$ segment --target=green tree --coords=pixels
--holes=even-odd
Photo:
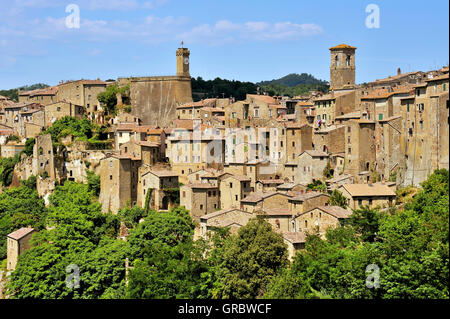
[[[262,218],[257,218],[249,221],[246,225],[239,229],[238,234],[229,238],[226,242],[224,248],[223,258],[218,275],[218,279],[213,292],[213,296],[217,298],[253,298],[260,297],[265,293],[267,285],[278,272],[287,265],[287,249],[285,244],[281,235],[274,232],[271,225]]]
[[[328,204],[334,206],[339,206],[345,209],[347,208],[347,200],[339,190],[335,189],[331,194],[329,200],[328,199]]]
[[[33,154],[33,150],[35,143],[35,138],[28,138],[26,141],[25,145],[24,152],[27,156],[31,156]]]
[[[67,182],[62,186],[58,186],[50,197],[46,224],[50,230],[43,229],[32,237],[30,249],[20,256],[16,269],[11,276],[7,291],[16,298],[100,298],[110,289],[118,289],[125,280],[125,256],[127,255],[126,244],[116,238],[119,226],[119,221],[117,217],[110,214],[103,214],[99,203],[94,202],[95,197],[88,189],[88,185]],[[75,289],[66,286],[66,279],[68,275],[65,268],[70,265],[76,265],[80,271],[80,287]]]
[[[45,220],[46,212],[43,200],[39,198],[36,190],[22,185],[21,187],[9,189],[0,194],[0,237],[5,239],[6,235],[20,228],[30,226],[38,230],[45,228]],[[0,260],[6,258],[6,240],[2,240],[0,244]]]
[[[381,220],[381,215],[378,208],[371,208],[367,206],[361,206],[359,209],[353,210],[352,214],[347,222],[354,227],[361,236],[361,241],[373,242],[376,240]]]
[[[313,191],[326,192],[327,188],[325,183],[319,180],[313,180],[313,182],[307,185],[307,190],[309,191]]]
[[[92,192],[97,196],[99,196],[100,192],[100,176],[95,174],[93,171],[87,170],[87,176],[88,190]]]

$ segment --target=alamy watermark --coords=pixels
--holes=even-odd
[[[375,28],[377,29],[380,28],[380,9],[378,5],[374,4],[370,4],[366,6],[365,12],[370,14],[366,17],[365,23],[366,27],[370,29]]]
[[[369,264],[366,268],[366,272],[368,275],[366,278],[366,287],[370,289],[376,288],[374,289],[376,289],[380,287],[380,271],[379,267],[375,264]]]
[[[66,287],[70,289],[76,289],[80,288],[80,270],[77,264],[71,264],[66,267],[65,272],[69,274],[66,279]]]
[[[74,4],[70,4],[66,6],[65,12],[70,14],[66,17],[65,23],[66,27],[70,29],[79,29],[80,27],[80,9],[78,5]]]

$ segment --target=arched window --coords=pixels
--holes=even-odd
[[[349,56],[348,54],[346,60],[346,65],[349,66],[350,66],[351,58],[350,54]]]
[[[336,66],[339,66],[339,58],[337,54],[335,57],[335,62]]]

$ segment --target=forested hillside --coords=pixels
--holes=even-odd
[[[0,194],[0,234],[4,239],[7,233],[23,225],[31,225],[40,231],[32,238],[32,248],[21,255],[16,269],[12,274],[8,287],[11,298],[448,298],[449,262],[449,171],[439,170],[429,177],[415,197],[407,202],[402,210],[382,211],[365,208],[354,211],[349,221],[340,227],[328,230],[325,241],[314,234],[307,235],[306,249],[297,253],[293,263],[289,264],[286,247],[280,234],[274,232],[267,222],[259,218],[252,220],[235,235],[231,235],[227,229],[218,229],[211,241],[193,240],[194,223],[186,210],[181,207],[163,213],[137,207],[123,209],[116,215],[102,213],[97,198],[96,183],[86,185],[69,182],[57,187],[50,199],[50,206],[46,208],[37,196],[33,183],[28,183]],[[67,266],[79,268],[80,276],[79,287],[75,288],[66,286]],[[366,281],[370,274],[365,269],[379,269],[379,285],[368,289]],[[117,238],[121,221],[131,229],[127,242]],[[125,261],[127,257],[131,267],[126,285]],[[0,258],[5,258],[5,249],[2,245]]]

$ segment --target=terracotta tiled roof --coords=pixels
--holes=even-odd
[[[352,112],[348,113],[338,116],[335,117],[335,119],[345,119],[356,118],[360,118],[361,116],[361,112],[359,111],[354,111],[356,112]]]
[[[330,48],[329,50],[347,49],[356,49],[358,48],[349,45],[343,44],[341,44]]]
[[[0,135],[10,135],[14,133],[14,130],[12,129],[0,129]]]
[[[160,143],[148,141],[140,141],[138,144],[142,146],[153,147],[159,147],[161,146]]]
[[[119,123],[116,128],[117,131],[135,131],[138,126],[137,124],[131,123]]]
[[[406,72],[408,73],[403,73],[395,75],[396,76],[391,76],[384,78],[375,80],[374,82],[369,82],[372,83],[378,83],[376,84],[387,82],[391,82],[389,81],[400,79],[408,76],[411,75],[419,73],[420,72]]]
[[[248,196],[241,200],[241,202],[247,202],[256,203],[267,198],[276,194],[280,194],[281,195],[286,196],[288,195],[284,194],[273,191],[274,192],[253,192],[248,195]]]
[[[151,170],[144,174],[145,176],[147,173],[151,173],[156,176],[161,177],[177,177],[178,175],[178,174],[172,171],[166,170]]]
[[[19,95],[22,96],[28,96],[47,95],[56,95],[56,94],[58,91],[58,87],[54,86],[56,87],[50,87],[43,89],[35,89],[37,90],[19,92]]]
[[[326,153],[321,151],[315,150],[307,150],[303,151],[300,155],[303,155],[301,154],[306,153],[313,157],[329,157],[329,154]]]
[[[433,78],[425,80],[427,82],[437,81],[442,80],[449,79],[449,75],[448,73],[446,74],[442,74],[444,75],[437,76]]]
[[[246,101],[247,100],[250,98],[252,98],[254,99],[262,102],[268,104],[276,104],[276,102],[274,98],[270,96],[266,95],[248,94],[247,95]]]
[[[211,218],[216,217],[230,212],[237,211],[246,214],[252,214],[247,212],[246,212],[242,210],[232,207],[231,208],[218,211],[201,216],[200,219],[204,219],[207,220]]]
[[[266,209],[261,213],[264,213],[270,216],[291,216],[292,214],[292,212],[287,208],[272,208],[270,209]]]
[[[26,228],[21,228],[7,235],[7,237],[17,240],[19,240],[24,237],[30,233],[34,231],[34,229],[33,228],[25,227]]]
[[[311,191],[306,193],[300,194],[296,193],[299,195],[293,197],[288,200],[293,201],[299,201],[303,202],[312,198],[313,198],[324,195],[330,197],[327,194],[315,191]]]
[[[370,197],[383,196],[395,196],[394,192],[391,188],[386,185],[380,184],[345,184],[339,187],[343,188],[353,197],[359,197],[366,196]]]
[[[344,174],[339,176],[333,177],[333,178],[326,181],[326,183],[334,183],[347,179],[352,178],[352,175],[348,174]]]
[[[280,184],[280,185],[285,183],[285,181],[281,179],[267,179],[263,180],[258,180],[257,182],[267,185],[268,184]]]
[[[352,214],[350,211],[346,210],[341,207],[337,206],[320,206],[310,210],[297,215],[298,216],[309,213],[310,212],[315,209],[319,209],[339,219],[348,218]]]
[[[186,184],[186,186],[191,188],[194,189],[215,189],[219,187],[217,185],[213,185],[209,183],[192,183],[190,184]]]
[[[306,236],[304,232],[282,232],[283,238],[293,244],[304,243],[306,242]]]
[[[297,102],[296,106],[313,106],[314,104],[310,101],[301,101]]]
[[[110,156],[118,159],[129,159],[135,161],[139,161],[142,159],[140,158],[135,157],[130,154],[114,154]]]
[[[250,181],[252,180],[248,177],[243,175],[233,175],[227,178],[233,178],[233,179],[243,182]]]
[[[285,190],[283,189],[289,190],[299,185],[300,184],[292,183],[284,183],[282,184],[278,186],[277,185],[277,189],[281,189]]]
[[[337,206],[321,206],[317,208],[328,213],[333,216],[340,219],[343,218],[349,218],[352,213],[349,211],[341,207]]]

